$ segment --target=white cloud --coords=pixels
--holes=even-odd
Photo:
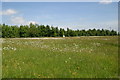
[[[101,0],[100,3],[103,4],[109,4],[113,2],[112,0]]]
[[[22,17],[12,17],[11,20],[12,23],[15,24],[25,24],[26,22],[24,18]]]
[[[38,22],[34,21],[28,21],[26,20],[22,17],[20,16],[16,16],[18,17],[11,17],[11,20],[10,20],[12,24],[19,25],[23,24],[21,25],[27,25],[31,23],[34,24],[38,24]]]
[[[9,15],[16,14],[18,12],[16,10],[10,9],[6,9],[8,10],[0,11],[0,15]]]
[[[28,21],[27,24],[31,24],[29,23],[36,24],[40,24],[38,22],[34,21]]]

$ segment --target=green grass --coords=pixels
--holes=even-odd
[[[1,54],[2,52],[0,50],[0,79],[2,79],[2,55]]]
[[[118,74],[118,38],[116,37],[73,37],[73,38],[53,39],[41,40],[35,39],[37,40],[23,39],[4,39],[3,44],[3,58],[2,63],[3,61],[3,68],[2,66],[3,73],[2,71],[3,78],[116,78]]]

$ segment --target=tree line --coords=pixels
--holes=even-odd
[[[13,25],[15,26],[11,26],[4,24],[0,25],[0,28],[1,32],[0,30],[1,34],[0,32],[1,37],[6,38],[15,38],[19,37],[17,38],[22,37],[61,37],[65,36],[68,37],[83,36],[115,36],[119,34],[115,31],[113,30],[100,29],[102,30],[98,29],[94,29],[84,30],[85,29],[81,30],[74,30],[67,28],[67,30],[66,30],[62,28],[55,27],[47,25],[45,26],[46,25],[42,25],[34,24],[30,23],[29,25],[23,25],[17,26]]]

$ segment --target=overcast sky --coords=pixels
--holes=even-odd
[[[29,24],[30,22],[34,23],[48,25],[46,24],[51,25],[61,27],[66,29],[68,27],[72,29],[91,29],[95,28],[100,29],[104,28],[105,29],[110,29],[111,26],[111,29],[118,30],[118,3],[116,2],[103,2],[99,1],[101,2],[3,2],[2,5],[2,10],[0,13],[1,16],[2,14],[2,22],[7,24],[12,25]]]

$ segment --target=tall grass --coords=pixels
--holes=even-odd
[[[116,78],[118,73],[118,41],[117,37],[73,37],[73,38],[53,39],[43,39],[45,40],[37,39],[33,40],[27,39],[4,39],[3,44],[3,68],[2,66],[3,74],[3,78]]]

